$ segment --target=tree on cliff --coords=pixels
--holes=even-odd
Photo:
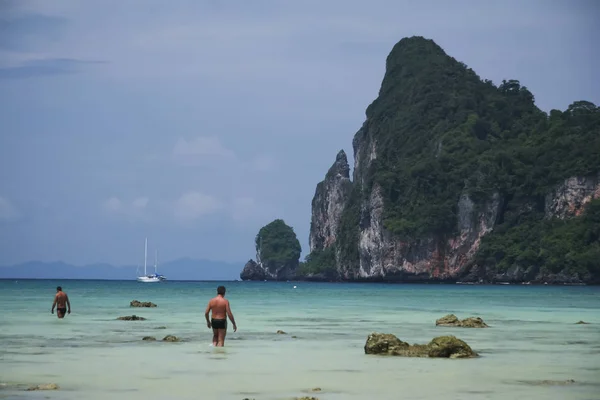
[[[261,228],[256,236],[255,241],[256,250],[259,255],[262,262],[271,261],[280,262],[294,260],[298,261],[301,253],[301,246],[292,227],[288,226],[282,219],[276,219],[267,225]]]

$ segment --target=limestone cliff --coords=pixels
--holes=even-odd
[[[345,152],[342,149],[337,155],[334,163],[330,168],[326,175],[325,179],[317,185],[312,202],[312,211],[309,241],[310,252],[323,250],[334,243],[339,222],[346,203],[349,197],[352,186],[349,175],[350,169]]]
[[[277,281],[294,279],[299,265],[299,259],[301,252],[301,246],[292,228],[281,219],[277,219],[261,228],[255,239],[256,257],[256,261],[252,260],[248,261],[239,276],[243,280],[273,280]]]
[[[353,138],[354,166],[352,183],[345,154],[340,152],[325,178],[317,187],[312,204],[309,257],[305,269],[315,275],[333,263],[336,279],[378,281],[507,281],[594,282],[600,279],[600,249],[594,208],[600,193],[600,109],[589,102],[575,102],[564,112],[554,110],[548,115],[535,106],[532,94],[516,80],[506,81],[497,87],[487,80],[482,80],[467,66],[450,57],[431,40],[415,37],[400,40],[387,58],[386,71],[378,97],[367,109],[365,121]],[[565,229],[570,229],[569,257],[553,249]],[[575,220],[567,228],[556,220]]]

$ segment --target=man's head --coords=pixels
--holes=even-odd
[[[224,296],[226,291],[225,287],[223,286],[219,286],[217,289],[217,294],[220,295]]]
[[[62,287],[60,286],[59,286],[56,288],[57,292],[58,292],[62,291]]]

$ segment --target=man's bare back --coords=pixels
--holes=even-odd
[[[61,287],[59,286],[56,293],[52,307],[51,313],[54,313],[55,306],[57,310],[57,318],[64,318],[65,314],[66,313],[70,314],[71,310],[70,302],[67,293],[63,292]]]
[[[224,298],[225,292],[225,287],[219,286],[217,290],[218,295],[210,300],[205,311],[205,316],[208,328],[213,328],[213,345],[219,347],[223,347],[227,328],[227,318],[228,316],[233,325],[234,333],[238,330],[231,310],[229,301]],[[209,314],[212,310],[212,315],[209,321]]]

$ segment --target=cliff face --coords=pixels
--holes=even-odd
[[[326,175],[325,179],[317,185],[312,202],[312,208],[311,225],[309,239],[310,252],[323,250],[329,247],[335,242],[338,225],[340,219],[346,203],[349,197],[352,186],[349,175],[350,169],[345,152],[342,149],[337,155],[334,163],[330,168]]]
[[[448,56],[432,41],[421,38],[407,38],[399,42],[388,56],[385,75],[378,97],[367,109],[365,122],[353,138],[354,169],[350,183],[346,157],[341,151],[324,181],[318,184],[312,204],[310,243],[313,273],[334,263],[337,280],[405,281],[508,281],[591,282],[600,279],[600,260],[593,261],[600,248],[594,241],[594,234],[582,234],[596,223],[592,217],[584,217],[585,211],[600,195],[600,110],[589,102],[575,102],[564,112],[553,110],[550,117],[535,107],[532,94],[516,81],[506,81],[498,87],[481,79],[463,64]],[[570,224],[576,238],[572,245],[588,255],[570,266],[564,257],[544,250],[563,228],[552,221],[582,218],[582,222]]]
[[[299,263],[299,259],[301,252],[300,244],[292,228],[285,224],[284,220],[278,219],[261,228],[255,239],[256,257],[256,261],[251,259],[246,264],[240,274],[241,280],[273,280],[277,281],[295,279]]]

